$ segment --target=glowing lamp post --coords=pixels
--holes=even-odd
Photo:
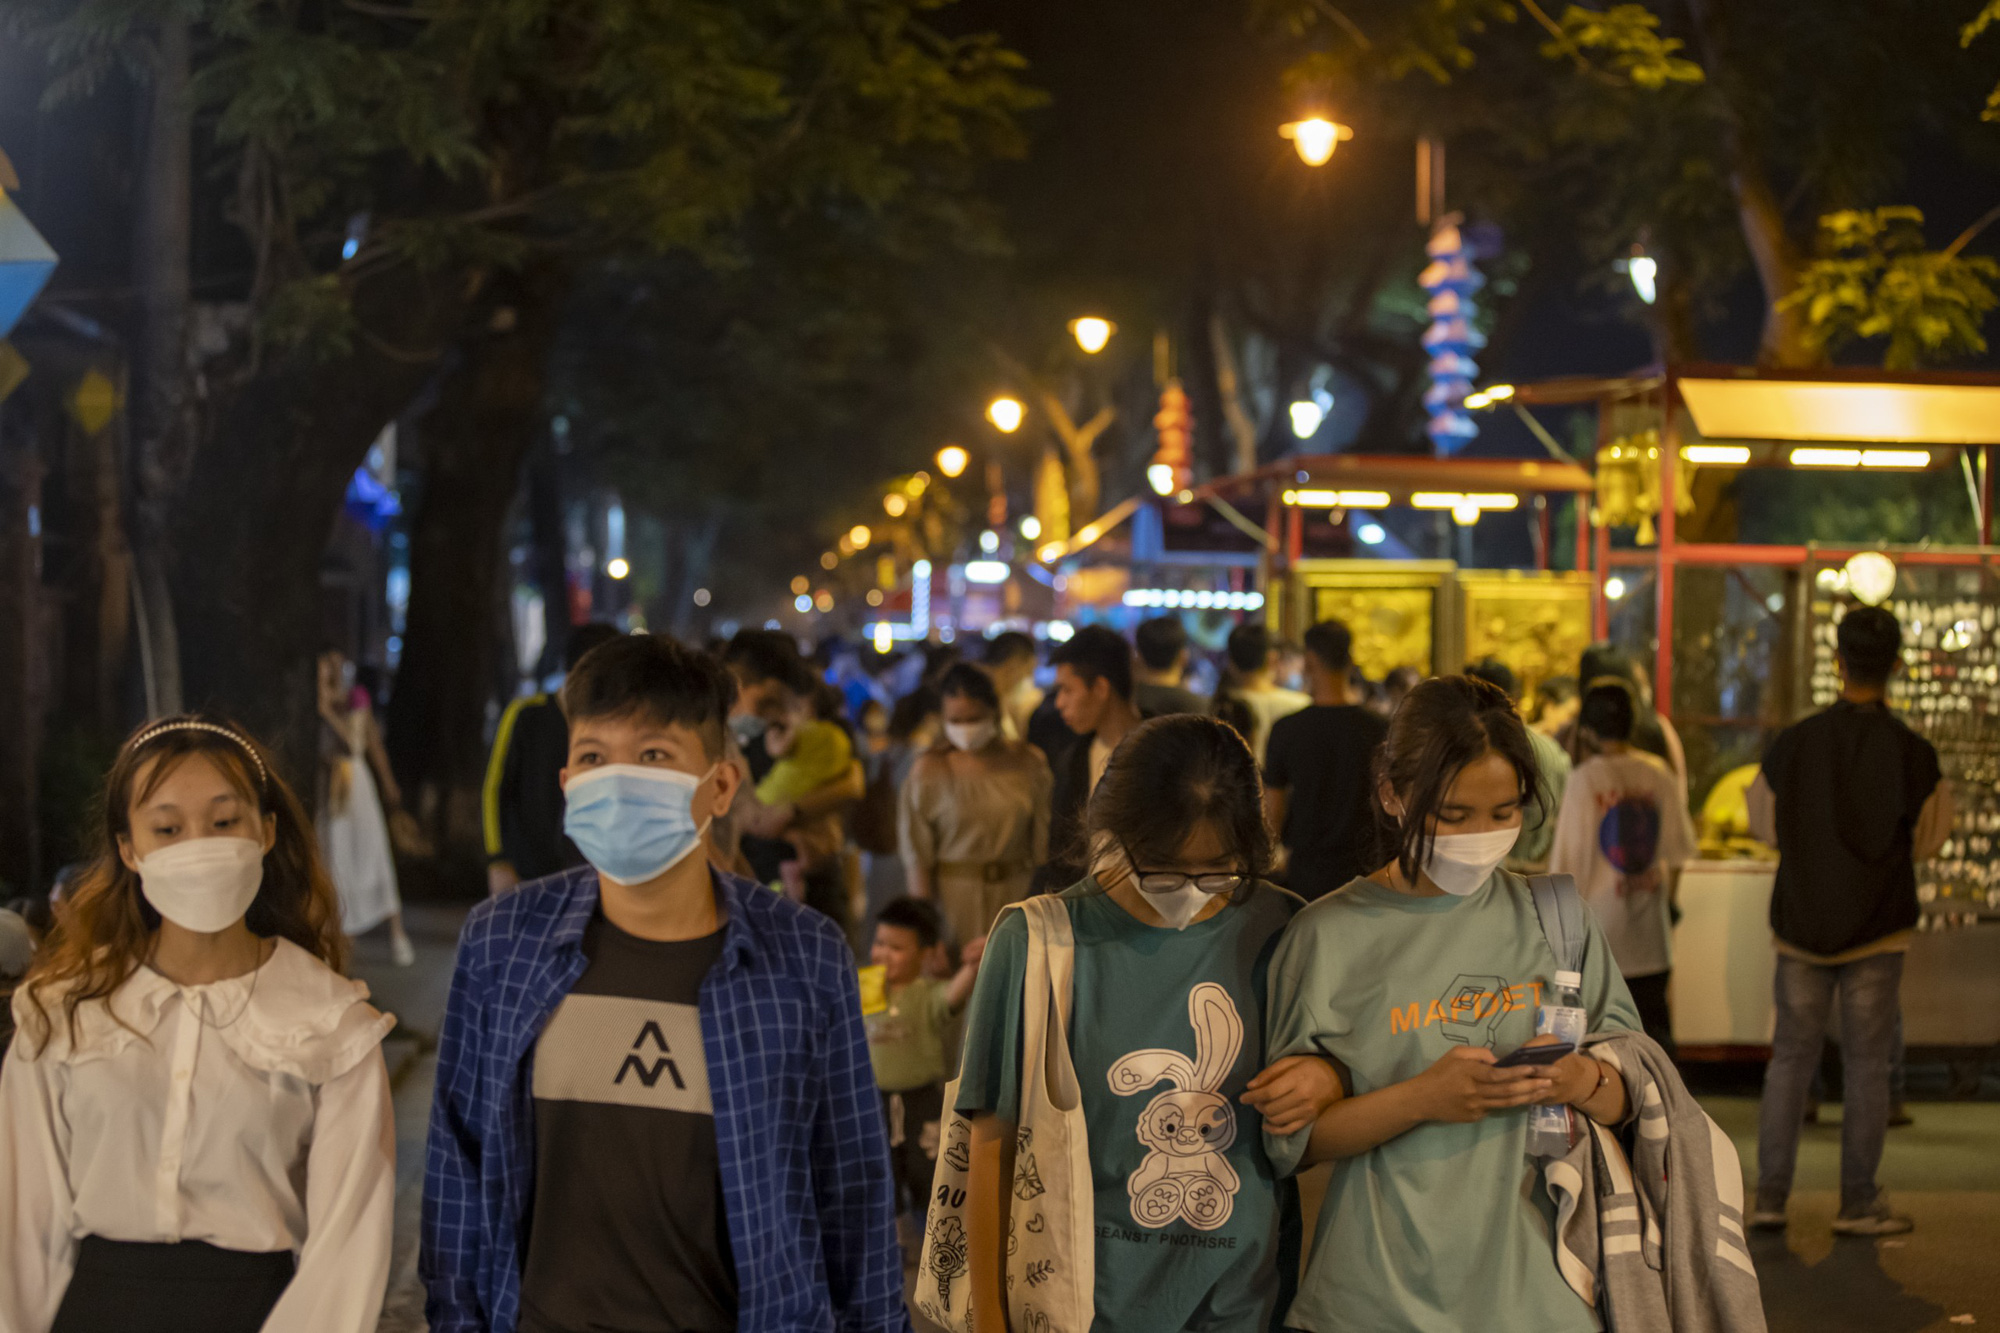
[[[1001,396],[990,403],[986,414],[989,421],[1003,434],[1012,434],[1020,428],[1025,416],[1025,407],[1020,401],[1011,397]]]
[[[1087,354],[1095,354],[1102,351],[1116,330],[1116,326],[1108,320],[1093,316],[1086,316],[1071,321],[1068,326],[1078,345]]]
[[[964,448],[955,444],[949,444],[940,449],[934,458],[941,473],[947,478],[956,478],[964,472],[969,462],[969,454]]]
[[[1310,117],[1280,126],[1279,135],[1292,141],[1301,160],[1311,166],[1322,166],[1332,158],[1339,143],[1354,137],[1351,127],[1320,117]]]

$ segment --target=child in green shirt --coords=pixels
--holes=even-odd
[[[1520,836],[1525,807],[1540,799],[1536,759],[1524,726],[1503,691],[1484,681],[1452,676],[1423,682],[1400,705],[1378,766],[1378,799],[1397,829],[1395,860],[1302,910],[1293,921],[1271,964],[1270,1042],[1272,1055],[1317,1052],[1337,1060],[1345,1093],[1303,1130],[1265,1134],[1273,1164],[1284,1174],[1323,1160],[1335,1163],[1304,1281],[1285,1322],[1307,1333],[1460,1333],[1595,1333],[1598,1319],[1559,1273],[1552,1237],[1555,1211],[1528,1149],[1528,1106],[1566,1104],[1608,1126],[1627,1117],[1626,1087],[1616,1069],[1580,1052],[1546,1065],[1499,1068],[1496,1059],[1535,1039],[1536,1007],[1551,998],[1557,965],[1526,882],[1500,867]],[[1589,1030],[1639,1031],[1638,1013],[1594,919],[1579,970]]]
[[[881,980],[879,999],[863,981],[863,1008],[871,1058],[888,1126],[899,1213],[907,1205],[921,1218],[926,1211],[938,1152],[944,1083],[948,1076],[946,1046],[947,1030],[972,993],[985,943],[983,936],[964,945],[957,971],[946,981],[925,974],[925,961],[941,940],[941,918],[933,903],[905,896],[888,902],[879,913],[870,959]]]

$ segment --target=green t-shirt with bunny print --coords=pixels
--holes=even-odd
[[[1063,893],[1076,943],[1070,1044],[1087,1121],[1094,1180],[1096,1250],[1095,1333],[1157,1333],[1164,1329],[1258,1331],[1277,1328],[1296,1282],[1299,1232],[1295,1192],[1275,1175],[1263,1148],[1260,1115],[1238,1101],[1250,1080],[1265,1067],[1266,974],[1280,934],[1302,903],[1281,889],[1257,882],[1213,917],[1181,931],[1142,924],[1088,879]],[[991,935],[967,1019],[958,1109],[1018,1121],[1022,998],[1027,946],[1026,921],[1009,911]],[[1017,1160],[1012,1225],[1036,1227],[1039,1166],[1030,1149]]]

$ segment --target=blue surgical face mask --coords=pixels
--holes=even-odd
[[[709,821],[695,822],[691,805],[697,788],[717,771],[715,766],[699,777],[676,770],[649,766],[617,764],[594,768],[571,779],[565,789],[564,831],[601,875],[621,885],[643,884],[665,873],[698,848]]]
[[[747,747],[763,735],[768,725],[765,719],[756,713],[736,715],[728,720],[728,727],[738,744]]]

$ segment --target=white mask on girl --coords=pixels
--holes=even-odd
[[[182,840],[157,849],[137,862],[143,896],[164,918],[194,933],[212,934],[226,929],[242,918],[257,895],[263,879],[265,850],[258,841],[232,836],[209,836]]]
[[[1516,845],[1522,828],[1518,826],[1478,833],[1436,835],[1432,840],[1423,871],[1439,889],[1452,896],[1465,897],[1477,892]]]
[[[998,725],[991,719],[972,723],[943,723],[943,729],[947,739],[955,748],[967,752],[976,752],[989,746],[998,734]]]

